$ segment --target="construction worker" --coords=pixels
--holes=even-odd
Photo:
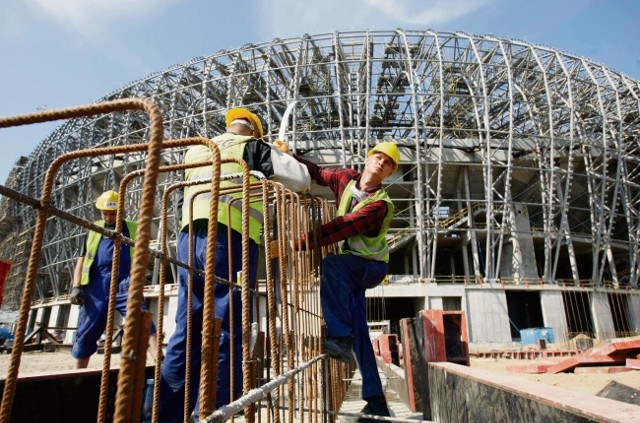
[[[394,211],[394,206],[382,185],[383,180],[398,168],[400,157],[399,150],[394,142],[386,141],[375,145],[368,153],[362,174],[351,168],[322,168],[299,157],[295,158],[307,166],[312,179],[321,186],[328,186],[334,193],[338,207],[337,217],[329,222],[304,235],[294,243],[294,250],[312,249],[344,241],[341,253],[326,256],[321,263],[321,303],[328,334],[324,345],[325,351],[328,355],[344,362],[351,362],[353,351],[362,376],[362,397],[368,404],[362,409],[363,414],[386,416],[390,415],[384,394],[367,325],[365,291],[379,285],[387,275],[389,255],[386,237]],[[288,152],[288,145],[277,139],[274,143],[282,152]],[[362,417],[359,421],[373,421]]]
[[[70,303],[81,306],[76,339],[72,348],[71,354],[76,360],[76,368],[87,368],[91,355],[97,351],[97,343],[106,328],[114,247],[114,240],[93,231],[89,231],[85,241],[82,255],[78,258],[74,271],[73,285],[70,296]],[[118,284],[115,308],[125,318],[126,314],[131,262],[134,250],[127,245],[122,244],[120,255],[118,278]],[[114,191],[106,191],[97,198],[95,207],[101,211],[102,219],[94,223],[98,226],[112,230],[116,228],[118,193]],[[137,223],[125,219],[122,231],[123,236],[133,239],[135,238]],[[157,340],[155,327],[152,323],[151,334],[149,340],[150,352],[155,360],[156,344]],[[147,305],[142,305],[145,310]]]
[[[240,397],[243,385],[242,370],[242,314],[241,289],[237,284],[237,273],[242,270],[242,236],[241,203],[235,202],[229,207],[228,202],[239,194],[221,195],[217,218],[217,230],[215,271],[217,277],[230,282],[233,286],[234,315],[230,316],[230,302],[229,285],[215,282],[215,316],[222,319],[218,367],[218,382],[216,392],[216,409]],[[168,343],[163,364],[160,394],[160,422],[182,422],[184,414],[185,376],[187,349],[187,323],[188,271],[180,266],[178,301],[175,330]],[[269,179],[273,174],[270,146],[260,139],[264,136],[261,120],[254,114],[245,108],[232,108],[226,114],[226,132],[212,139],[219,147],[222,159],[232,158],[245,160],[251,170],[259,171]],[[198,420],[197,400],[199,391],[204,291],[204,276],[193,273],[191,362],[191,382],[188,415],[195,409],[195,416]],[[200,269],[205,268],[210,196],[201,194],[196,197],[193,206],[193,248],[194,266]],[[255,287],[259,247],[263,222],[263,203],[252,201],[249,222],[249,277],[251,288]],[[194,193],[208,187],[205,183],[185,188],[182,215],[182,230],[178,236],[177,259],[183,262],[188,262],[189,234],[189,204]],[[199,145],[189,148],[185,156],[185,163],[202,162],[213,159],[209,147]],[[185,170],[185,180],[211,178],[211,166]],[[222,175],[239,173],[243,170],[238,163],[223,163],[221,169]],[[234,391],[230,390],[231,340],[232,336],[234,351]],[[223,181],[220,186],[237,186],[237,182]],[[230,332],[230,324],[233,319],[234,333]],[[233,263],[229,264],[229,251],[232,255]],[[228,228],[229,217],[231,224]]]

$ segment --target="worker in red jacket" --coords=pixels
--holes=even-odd
[[[329,187],[334,193],[338,207],[336,218],[305,235],[295,242],[294,249],[300,250],[316,248],[344,241],[340,254],[329,255],[323,259],[321,266],[321,303],[328,334],[324,344],[325,352],[330,356],[345,362],[350,362],[353,352],[362,375],[362,398],[367,402],[362,414],[390,416],[380,379],[367,325],[365,291],[379,285],[388,273],[389,252],[386,237],[394,211],[394,206],[389,196],[382,187],[382,182],[398,168],[400,157],[399,150],[394,142],[386,141],[378,144],[369,151],[362,173],[350,168],[320,168],[315,164],[296,156],[297,160],[305,164],[312,178],[317,184]],[[288,145],[277,139],[274,143],[282,152],[288,152]],[[360,421],[370,421],[362,417]]]

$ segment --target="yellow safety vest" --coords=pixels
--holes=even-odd
[[[225,225],[229,225],[229,216],[231,228],[237,232],[242,234],[242,200],[231,201],[242,196],[242,191],[231,194],[222,194],[219,198],[219,203],[217,221]],[[244,136],[226,133],[212,139],[218,146],[220,150],[221,159],[242,159],[247,142],[255,139],[250,136]],[[249,237],[257,243],[260,243],[264,218],[262,201],[256,201],[252,199],[249,210]],[[189,206],[190,200],[195,193],[209,188],[210,184],[199,184],[192,186],[186,187],[184,191],[184,199],[182,213],[182,230],[189,225]],[[193,220],[204,219],[209,219],[210,192],[198,194],[193,205]],[[209,148],[201,144],[190,148],[185,155],[185,164],[208,161],[212,160],[213,156]],[[190,181],[201,179],[210,179],[212,175],[212,167],[210,165],[196,168],[185,169],[185,180]],[[242,174],[242,166],[234,162],[221,164],[221,175]],[[241,176],[232,180],[221,181],[220,188],[241,186],[242,182]],[[257,182],[259,180],[251,175],[250,182]]]
[[[95,259],[99,244],[102,238],[102,234],[94,231],[89,231],[86,241],[86,252],[84,258],[80,284],[85,285],[89,284],[90,280],[89,276],[91,267]],[[125,220],[129,233],[129,238],[134,240],[135,238],[137,227],[137,223],[131,221]],[[94,224],[103,228],[105,227],[105,220],[98,220]],[[133,247],[129,247],[131,259],[133,257],[134,251]]]
[[[387,213],[385,217],[380,231],[378,235],[374,237],[369,237],[362,234],[357,234],[348,238],[347,241],[349,248],[349,252],[367,259],[381,261],[388,263],[389,259],[389,252],[386,237],[393,215],[395,207],[385,190],[381,188],[373,195],[356,204],[352,211],[355,212],[365,206],[373,202],[381,200],[387,202]],[[342,216],[348,213],[353,197],[351,186],[357,183],[354,179],[346,185],[339,205],[337,215]]]

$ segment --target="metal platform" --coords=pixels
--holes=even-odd
[[[356,369],[353,376],[352,382],[339,412],[338,423],[350,423],[357,422],[360,416],[360,412],[366,403],[360,396],[361,394],[362,380],[360,372]],[[413,422],[420,421],[425,422],[428,420],[422,420],[422,413],[413,413],[390,386],[388,377],[379,369],[379,372],[385,394],[392,416],[391,418],[380,418],[380,421],[389,421],[398,422],[409,421]]]

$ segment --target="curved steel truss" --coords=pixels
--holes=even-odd
[[[275,139],[287,104],[298,101],[285,135],[297,153],[329,165],[361,166],[369,148],[383,138],[396,139],[402,154],[401,169],[388,180],[388,189],[398,208],[391,233],[393,277],[408,277],[419,281],[505,279],[600,285],[610,283],[637,288],[640,251],[639,82],[592,61],[547,47],[490,36],[475,36],[464,33],[400,30],[322,34],[247,45],[191,60],[133,82],[103,98],[107,100],[135,97],[150,98],[164,113],[166,139],[194,136],[212,137],[224,130],[224,112],[228,107],[246,105],[263,118],[267,140]],[[133,113],[67,120],[14,168],[6,185],[29,196],[39,197],[44,173],[54,158],[71,150],[139,142],[148,135],[148,123],[143,114]],[[74,162],[61,173],[54,194],[56,205],[84,219],[93,217],[92,201],[100,191],[114,188],[125,174],[142,166],[142,157],[133,153]],[[50,219],[37,291],[39,300],[67,293],[81,232],[78,228]],[[29,209],[4,198],[0,226],[2,257],[17,257],[9,285],[19,286],[21,250],[27,242],[34,218]],[[129,216],[135,219],[140,186],[131,190]],[[165,164],[180,161],[182,152],[163,153]],[[170,174],[160,181],[161,186],[181,178],[180,174]]]

